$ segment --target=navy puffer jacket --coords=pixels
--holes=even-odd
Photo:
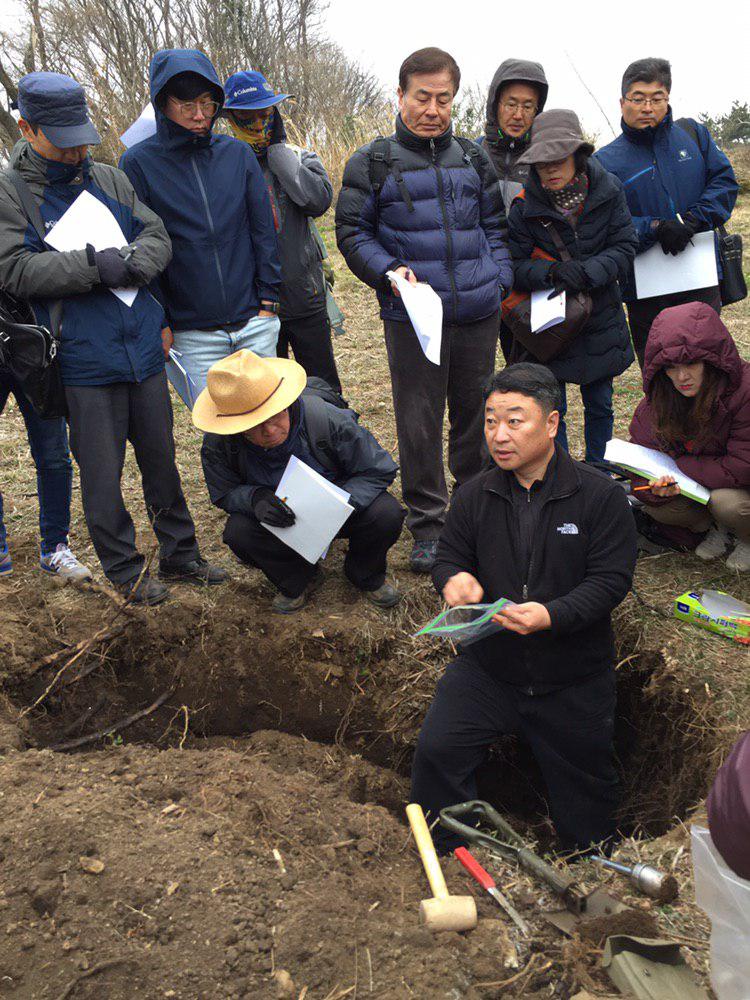
[[[422,138],[409,131],[398,116],[390,143],[392,166],[379,194],[377,208],[370,180],[370,144],[357,150],[347,163],[336,211],[336,235],[338,246],[354,274],[377,291],[382,319],[408,321],[403,302],[393,294],[384,272],[399,266],[411,267],[418,280],[429,283],[442,299],[445,323],[469,323],[484,319],[499,309],[500,300],[512,286],[512,267],[504,239],[505,220],[498,180],[486,152],[477,147],[478,155],[470,158],[449,129],[435,139]]]
[[[576,229],[553,207],[540,183],[535,170],[530,171],[525,197],[514,202],[509,215],[509,241],[515,268],[515,285],[518,290],[527,291],[551,288],[551,262],[531,259],[533,248],[537,247],[556,260],[561,259],[546,224],[552,221],[572,258],[583,264],[593,302],[592,314],[585,328],[569,347],[546,365],[561,381],[583,385],[622,373],[634,359],[618,282],[626,277],[636,251],[637,239],[620,181],[594,160],[589,159],[587,165],[589,189]]]

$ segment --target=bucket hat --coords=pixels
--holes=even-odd
[[[580,149],[584,149],[590,156],[593,152],[595,147],[584,138],[578,117],[572,110],[556,109],[543,112],[534,119],[531,130],[531,139],[529,147],[518,159],[517,163],[547,163],[562,160]]]
[[[100,144],[101,139],[89,116],[84,89],[73,78],[63,74],[39,71],[25,75],[19,82],[17,107],[23,119],[35,126],[41,127],[44,136],[55,146],[62,149],[86,145]]]
[[[256,426],[290,406],[300,395],[305,387],[307,378],[305,370],[296,362],[290,359],[261,357],[249,350],[242,349],[211,366],[207,375],[207,386],[197,398],[192,413],[193,424],[201,430],[218,434],[236,434]]]
[[[257,110],[267,108],[280,103],[293,95],[282,93],[275,93],[261,73],[256,71],[243,71],[232,74],[225,83],[225,92],[226,96],[224,110]]]

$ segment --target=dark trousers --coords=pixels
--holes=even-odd
[[[646,343],[654,319],[665,308],[695,301],[703,302],[714,308],[717,313],[721,314],[721,299],[718,285],[711,287],[627,302],[628,318],[633,345],[640,367],[643,368]]]
[[[385,491],[367,507],[354,512],[340,530],[337,536],[350,540],[344,563],[344,572],[352,584],[361,590],[370,591],[378,589],[385,582],[387,552],[400,536],[404,514],[399,502]],[[302,594],[317,572],[318,567],[308,562],[263,527],[253,515],[233,514],[228,517],[222,539],[242,562],[260,569],[283,595],[294,598]]]
[[[434,820],[443,807],[478,798],[475,773],[491,745],[500,735],[517,734],[529,744],[543,774],[548,794],[550,812],[560,839],[566,848],[582,847],[608,837],[615,829],[614,813],[618,800],[618,782],[615,768],[613,740],[616,696],[614,671],[609,668],[591,678],[547,694],[531,695],[493,676],[468,655],[461,655],[449,665],[439,683],[419,736],[413,763],[411,801],[419,802]],[[446,851],[460,845],[459,839],[436,826],[434,833],[440,849]]]
[[[288,358],[290,346],[295,359],[305,370],[307,375],[321,378],[341,393],[341,385],[333,352],[331,330],[327,312],[325,308],[309,316],[296,319],[282,319],[277,345],[277,357]]]
[[[105,574],[113,583],[126,583],[138,577],[145,559],[136,549],[134,522],[124,505],[121,482],[127,440],[131,442],[141,475],[143,493],[149,519],[160,544],[160,561],[174,568],[199,557],[194,526],[185,501],[175,460],[172,409],[164,371],[139,383],[120,383],[97,386],[65,386],[69,415],[71,448],[80,470],[83,509],[91,538]]]
[[[440,365],[435,365],[426,359],[411,323],[385,321],[385,339],[390,370],[399,452],[403,498],[408,510],[406,524],[416,540],[437,539],[444,524],[448,498],[443,462],[443,422],[447,398],[449,419],[448,466],[458,486],[481,471],[485,454],[483,429],[484,421],[482,389],[494,370],[499,321],[496,313],[478,322],[457,326],[445,324],[443,328]]]
[[[585,461],[603,461],[607,442],[611,439],[614,423],[614,414],[612,402],[613,394],[613,381],[610,377],[580,386],[580,390],[584,411]],[[566,451],[568,450],[567,430],[565,418],[567,411],[567,400],[566,383],[559,381],[562,402],[557,440]]]
[[[0,370],[0,414],[4,408],[10,393],[14,396],[25,423],[30,450],[36,467],[42,554],[53,552],[58,544],[67,543],[70,524],[70,512],[72,481],[72,465],[69,451],[66,424],[64,418],[42,419],[37,415],[21,386],[9,370]],[[0,492],[0,548],[4,548],[6,543],[6,530],[3,518],[3,500]]]

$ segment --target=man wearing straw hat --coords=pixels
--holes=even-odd
[[[301,609],[323,580],[319,564],[311,564],[262,526],[286,527],[293,525],[296,513],[274,492],[292,455],[347,492],[354,511],[338,533],[350,541],[344,564],[344,574],[376,607],[390,608],[400,601],[400,593],[385,580],[387,552],[400,536],[404,513],[398,501],[386,491],[396,477],[397,465],[368,430],[359,425],[353,412],[323,401],[324,441],[310,432],[304,409],[314,404],[303,396],[307,380],[304,368],[292,359],[262,357],[243,349],[209,368],[206,389],[199,395],[192,412],[193,423],[206,433],[202,449],[203,467],[211,501],[229,514],[222,539],[242,562],[260,569],[279,591],[273,602],[273,611],[288,615]],[[321,459],[321,442],[330,461]]]

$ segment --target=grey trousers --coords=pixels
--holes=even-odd
[[[175,567],[191,561],[199,555],[194,526],[182,490],[175,459],[172,409],[164,371],[139,383],[120,383],[96,386],[66,386],[72,452],[79,467],[83,510],[90,535],[105,574],[112,583],[126,583],[140,574],[145,558],[136,550],[134,522],[124,505],[121,482],[127,440],[131,442],[140,471],[148,517],[160,544],[160,563]]]
[[[398,441],[403,500],[408,510],[406,524],[416,540],[437,539],[444,524],[448,498],[443,462],[443,421],[447,399],[449,421],[448,466],[458,486],[481,471],[484,452],[482,389],[494,370],[499,323],[498,312],[485,319],[459,326],[445,324],[443,328],[440,366],[434,365],[426,359],[411,323],[385,321],[385,338],[390,370]]]

